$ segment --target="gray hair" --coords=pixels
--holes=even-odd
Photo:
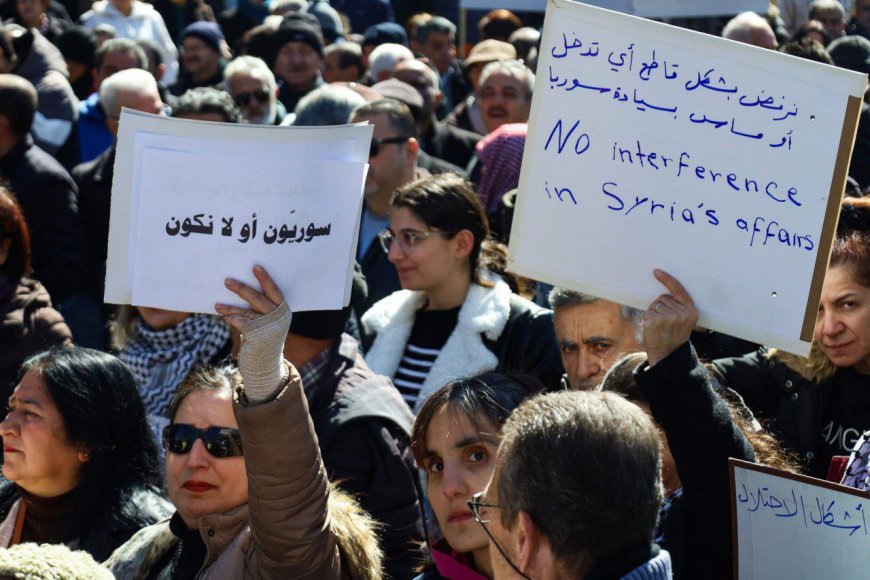
[[[838,9],[844,22],[846,18],[845,8],[839,0],[814,0],[809,4],[808,13],[810,19],[814,19],[815,13],[818,10],[825,10]]]
[[[550,292],[548,296],[548,300],[550,307],[555,313],[560,309],[575,306],[585,305],[605,301],[606,300],[573,290],[559,287],[554,287]],[[619,310],[622,318],[631,324],[635,329],[635,336],[639,344],[642,343],[643,335],[643,311],[626,305],[619,305]]]
[[[351,114],[358,106],[363,105],[366,101],[360,94],[344,86],[325,85],[311,92],[301,99],[295,109],[296,117],[293,123],[294,126],[319,126],[340,125],[348,123]]]
[[[152,74],[146,70],[134,68],[120,71],[107,78],[101,85],[99,91],[101,104],[108,118],[118,118],[121,112],[122,104],[119,98],[122,93],[133,93],[141,95],[152,94],[159,99],[159,92],[157,83]]]
[[[392,71],[398,63],[403,60],[412,60],[414,56],[410,49],[402,45],[393,43],[385,43],[376,47],[369,56],[368,63],[368,72],[371,79],[375,82],[383,79],[379,78],[381,73]]]
[[[125,38],[114,38],[104,42],[97,51],[95,55],[95,60],[94,69],[99,70],[103,63],[106,54],[111,53],[115,53],[132,55],[138,60],[139,64],[138,68],[147,69],[149,63],[148,58],[144,50],[133,40]]]
[[[530,99],[533,95],[535,80],[535,75],[521,60],[504,60],[491,62],[484,67],[481,73],[479,83],[481,91],[490,76],[497,73],[501,73],[518,78],[524,83],[527,93],[527,98]]]
[[[526,512],[546,537],[558,562],[577,577],[587,568],[632,548],[649,546],[652,541],[664,493],[661,475],[661,442],[658,430],[650,417],[640,408],[614,393],[573,391],[564,391],[535,397],[525,402],[512,413],[503,428],[495,475],[499,497],[486,499],[503,507],[499,512],[502,524],[509,529],[513,528],[520,512]]]
[[[231,93],[231,86],[233,77],[240,75],[251,75],[252,71],[257,71],[261,72],[266,80],[268,91],[273,94],[277,86],[276,79],[274,74],[263,60],[257,57],[244,55],[237,57],[227,64],[224,73],[224,79],[227,87],[227,91]]]
[[[722,32],[722,37],[727,39],[745,43],[750,43],[752,30],[765,29],[765,28],[773,34],[771,27],[765,19],[759,15],[753,12],[744,12],[734,17],[727,23]]]
[[[451,36],[455,36],[456,32],[456,25],[449,20],[441,16],[434,16],[424,23],[418,26],[416,34],[418,42],[425,43],[428,39],[429,35],[434,32]]]

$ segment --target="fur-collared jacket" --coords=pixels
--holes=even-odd
[[[196,577],[207,579],[283,579],[287,578],[329,580],[364,579],[378,580],[382,577],[380,552],[371,521],[348,496],[340,494],[329,486],[298,372],[291,366],[291,378],[287,387],[273,400],[249,405],[237,399],[232,406],[243,437],[245,466],[248,476],[248,502],[226,512],[207,515],[199,519],[199,531],[207,555]],[[167,571],[167,554],[179,548],[180,538],[172,532],[168,519],[141,530],[112,554],[106,565],[119,579],[136,580],[161,576],[160,571]]]
[[[822,444],[822,431],[830,410],[832,384],[846,369],[839,369],[814,345],[809,357],[805,358],[774,349],[763,348],[742,357],[716,360],[713,364],[723,383],[740,394],[749,408],[761,419],[766,421],[766,426],[780,438],[786,448],[796,451],[807,464],[809,474],[824,478],[828,471],[827,461],[819,457]]]
[[[552,312],[512,293],[508,285],[499,277],[486,272],[484,278],[494,283],[493,288],[472,284],[459,312],[456,326],[440,353],[423,384],[418,405],[434,391],[452,380],[490,371],[522,373],[535,376],[551,389],[557,387],[563,370],[560,353],[554,330]],[[365,357],[370,368],[376,373],[394,378],[413,327],[417,311],[424,307],[426,299],[424,292],[401,290],[376,303],[362,318],[363,329],[370,344]]]

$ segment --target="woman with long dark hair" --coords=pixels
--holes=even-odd
[[[167,516],[171,508],[160,492],[161,478],[157,449],[151,438],[143,407],[130,372],[117,358],[102,352],[76,347],[61,347],[37,355],[27,360],[22,367],[22,378],[9,400],[7,415],[0,425],[4,454],[2,473],[6,480],[0,483],[0,543],[3,547],[24,542],[67,544],[88,552],[100,562],[141,528]]]
[[[414,181],[398,190],[393,197],[389,228],[379,234],[382,247],[397,270],[403,290],[396,292],[373,305],[362,319],[367,344],[366,361],[375,372],[391,377],[411,407],[449,381],[489,371],[532,374],[546,385],[558,385],[562,371],[561,359],[553,328],[552,313],[515,294],[503,276],[506,258],[504,247],[489,240],[489,226],[479,199],[466,181],[452,174],[441,174]]]

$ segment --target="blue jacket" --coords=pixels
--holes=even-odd
[[[101,105],[99,93],[95,92],[79,104],[79,124],[78,129],[79,133],[81,162],[83,163],[95,159],[113,144],[114,137],[106,124],[106,115]]]

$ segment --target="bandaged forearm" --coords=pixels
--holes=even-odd
[[[275,310],[254,320],[249,321],[240,328],[242,335],[242,345],[239,355],[239,367],[244,383],[244,390],[249,402],[256,404],[274,398],[289,371],[283,361],[283,347],[290,326],[291,312],[285,300]]]

